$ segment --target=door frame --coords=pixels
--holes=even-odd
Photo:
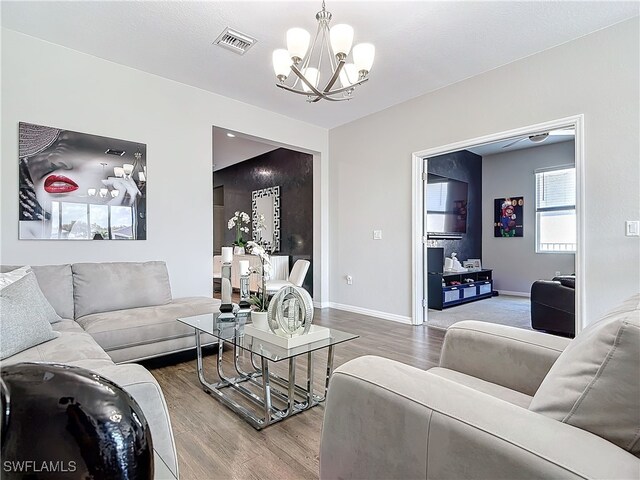
[[[427,299],[426,276],[424,269],[424,248],[427,241],[424,230],[424,197],[427,183],[423,181],[424,159],[499,141],[503,141],[544,131],[565,128],[575,128],[576,203],[577,231],[577,243],[575,257],[575,265],[576,283],[575,288],[576,300],[575,331],[577,335],[585,325],[584,319],[586,291],[585,246],[585,160],[584,137],[584,114],[571,116],[465,140],[441,146],[417,151],[412,154],[412,324],[417,325],[425,323],[428,318],[428,308],[425,304]]]

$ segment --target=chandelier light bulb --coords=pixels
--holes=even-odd
[[[344,24],[337,24],[330,29],[330,43],[335,56],[340,60],[344,59],[349,53],[353,44],[354,30],[350,25]]]
[[[317,88],[318,83],[319,79],[319,72],[317,68],[309,67],[304,70],[303,74],[308,81],[315,87]],[[311,92],[311,89],[302,81],[302,87],[305,92]]]
[[[354,63],[359,73],[360,72],[364,72],[364,76],[369,73],[373,64],[374,59],[375,55],[375,46],[370,43],[363,43],[356,45],[353,49],[353,53]]]
[[[292,61],[297,64],[305,57],[310,43],[310,34],[305,29],[295,27],[288,30],[286,35],[287,39],[287,50]]]
[[[272,58],[273,62],[273,66],[275,74],[280,81],[284,81],[289,75],[292,61],[288,51],[284,49],[278,49],[273,51]]]
[[[368,75],[373,63],[376,48],[369,42],[353,46],[354,28],[347,24],[340,23],[330,26],[333,15],[327,9],[323,0],[321,10],[316,13],[317,29],[312,39],[308,31],[301,28],[291,28],[286,33],[286,49],[273,50],[272,59],[274,71],[277,78],[276,87],[285,91],[304,96],[309,103],[315,103],[323,99],[331,101],[343,101],[350,100],[356,88],[369,81]],[[348,58],[353,59],[352,63],[346,63]]]
[[[349,63],[344,65],[343,69],[340,73],[340,80],[343,87],[348,87],[352,85],[358,81],[358,71],[356,67],[353,63]]]
[[[88,195],[91,196],[95,196],[97,192],[98,191],[94,188],[89,188],[87,191]]]
[[[110,191],[111,197],[114,198],[118,196],[119,192],[119,190],[118,189],[114,189]]]
[[[122,178],[124,175],[124,169],[121,167],[114,167],[114,175],[119,178]]]

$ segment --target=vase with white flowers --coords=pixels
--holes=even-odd
[[[252,273],[260,275],[261,279],[260,285],[256,294],[251,296],[250,301],[253,307],[251,314],[252,322],[255,327],[264,330],[269,330],[267,316],[269,301],[269,297],[266,288],[266,282],[271,270],[271,263],[269,254],[262,244],[252,241],[248,241],[246,246],[250,254],[258,256],[260,261],[260,267],[252,269]]]
[[[244,212],[236,211],[233,217],[228,220],[228,229],[231,230],[235,227],[235,240],[232,244],[235,246],[234,253],[239,254],[244,254],[244,249],[246,245],[246,242],[244,238],[244,233],[249,233],[249,229],[248,225],[250,221],[250,218],[248,214]]]

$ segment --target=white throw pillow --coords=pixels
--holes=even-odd
[[[24,266],[8,272],[4,273],[0,273],[0,291],[26,275],[31,271],[31,266]]]
[[[601,320],[582,331],[558,358],[541,384],[530,405],[530,410],[593,433],[608,440],[640,458],[640,293],[628,300]]]

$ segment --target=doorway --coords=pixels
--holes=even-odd
[[[441,276],[437,294],[433,277],[429,289],[429,274],[438,273],[438,265],[429,265],[429,259],[438,258],[428,249],[441,248],[443,257],[459,251],[460,268],[472,268],[459,273],[460,278],[449,277],[449,284],[459,282],[460,286],[448,297],[451,307],[477,301],[479,306],[482,299],[491,297],[493,291],[498,290],[514,298],[514,305],[529,309],[528,299],[517,299],[514,295],[526,295],[530,287],[526,275],[521,275],[523,283],[516,287],[506,288],[514,282],[506,280],[513,269],[500,268],[501,272],[497,275],[483,257],[491,263],[497,262],[490,249],[478,247],[476,239],[493,240],[495,221],[492,217],[493,202],[502,197],[502,203],[516,201],[513,213],[509,207],[509,215],[525,212],[524,235],[520,218],[513,222],[514,230],[510,231],[508,221],[502,234],[516,238],[496,239],[501,247],[509,248],[526,243],[519,236],[524,236],[533,256],[539,258],[533,264],[545,264],[548,272],[530,274],[550,279],[557,273],[575,274],[575,334],[583,328],[584,279],[581,274],[584,270],[584,249],[582,229],[584,224],[583,175],[584,170],[582,116],[575,116],[495,134],[418,152],[413,155],[413,229],[414,233],[413,258],[413,324],[429,323],[429,298],[433,307],[434,295],[443,295]],[[495,198],[482,198],[480,209],[478,203],[478,186],[473,184],[474,172],[453,172],[438,164],[442,158],[457,154],[491,158],[487,153],[506,153],[494,156],[503,160],[509,150],[533,150],[532,146],[545,145],[546,149],[559,142],[549,133],[574,131],[575,204],[571,213],[553,205],[544,212],[544,205],[537,204],[534,191],[538,177],[545,177],[544,173],[564,167],[567,162],[558,160],[556,165],[548,165],[532,170],[526,180],[531,186],[525,198],[518,198],[522,187],[505,185],[501,190],[483,189]],[[569,257],[566,242],[548,235],[539,238],[540,224],[549,225],[561,219],[567,226],[573,218],[575,242],[575,262],[556,262],[562,257]],[[447,198],[446,193],[457,189],[459,198]],[[565,252],[541,252],[539,248],[550,249],[565,249]],[[441,313],[432,309],[432,318]],[[461,163],[459,157],[454,164],[459,167]],[[462,264],[471,260],[476,264]],[[431,160],[435,168],[428,167]]]
[[[213,131],[213,174],[214,228],[213,243],[214,265],[221,261],[217,256],[223,245],[241,247],[251,240],[261,242],[271,253],[271,280],[287,280],[296,261],[305,260],[311,263],[302,285],[313,297],[314,291],[314,259],[315,239],[314,204],[316,195],[314,177],[314,155],[297,149],[214,126]],[[241,248],[234,248],[234,261],[246,260],[252,265],[259,260]],[[232,286],[237,289],[235,277],[232,273]]]

